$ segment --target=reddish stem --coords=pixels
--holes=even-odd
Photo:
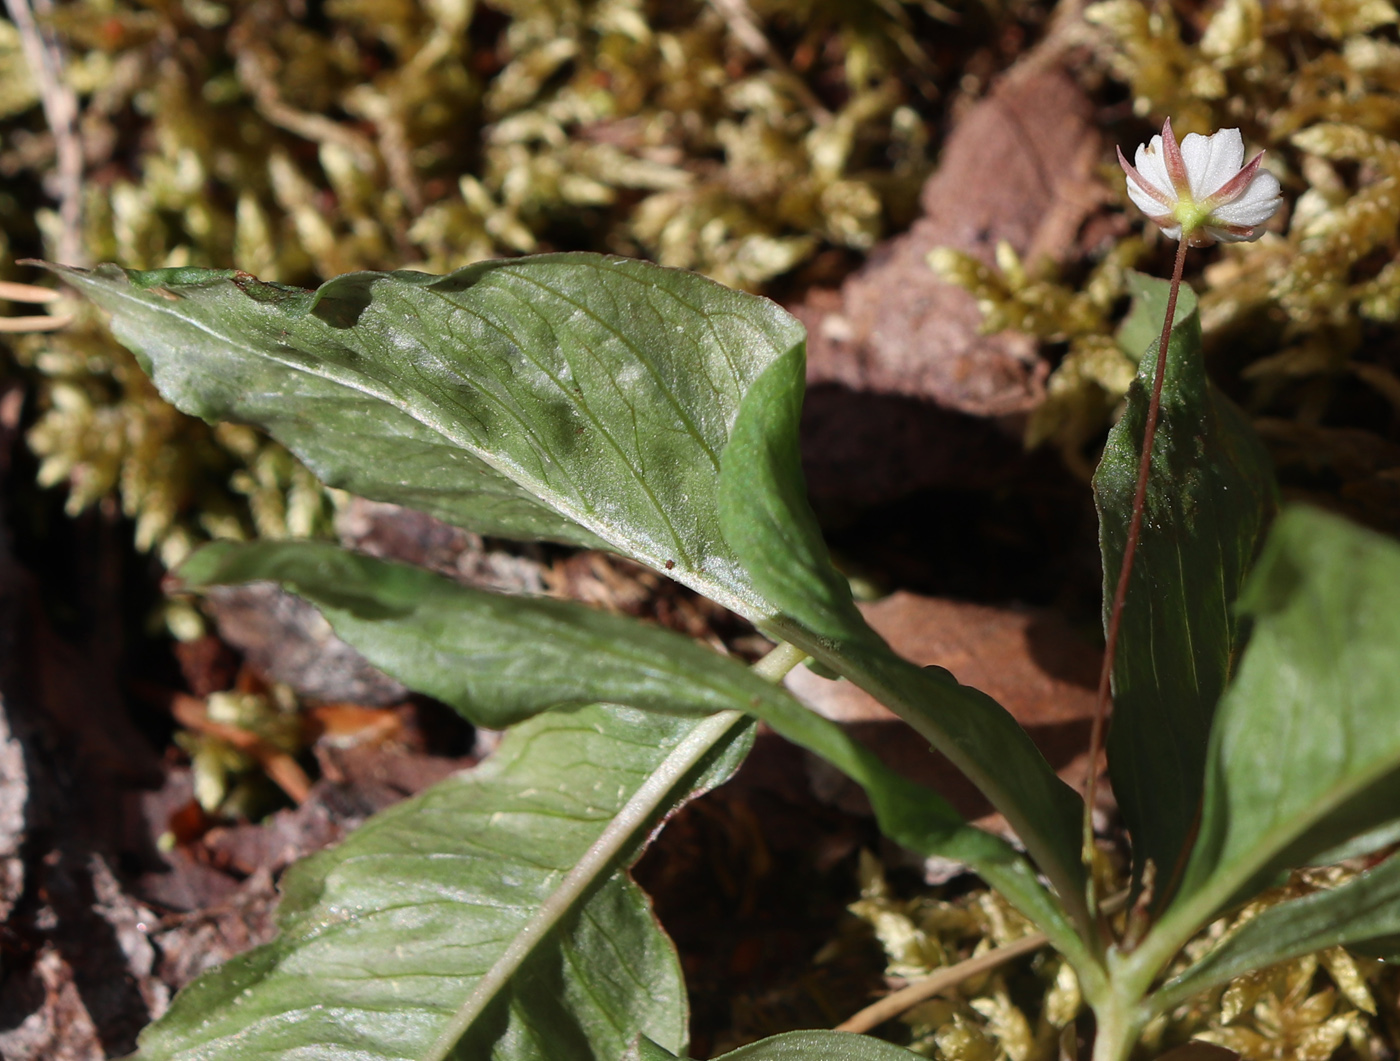
[[[1155,376],[1145,423],[1132,512],[1119,577],[1113,599],[1107,628],[1104,655],[1091,733],[1083,828],[1084,858],[1090,870],[1089,901],[1091,911],[1095,906],[1092,878],[1093,830],[1092,817],[1114,664],[1122,617],[1144,516],[1146,496],[1172,326],[1188,246],[1184,232],[1177,251],[1155,369]]]

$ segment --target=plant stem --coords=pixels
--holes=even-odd
[[[809,657],[804,650],[786,642],[781,642],[760,659],[750,666],[753,673],[775,685],[780,684],[789,672]]]
[[[1137,1006],[1120,997],[1114,999],[1111,1005],[1095,1007],[1096,1029],[1091,1061],[1127,1061],[1141,1032],[1141,1020]]]
[[[1096,909],[1093,869],[1094,842],[1093,827],[1093,812],[1105,724],[1110,697],[1111,681],[1122,617],[1143,520],[1154,443],[1171,333],[1188,244],[1184,232],[1178,246],[1155,367],[1155,376],[1145,423],[1134,499],[1125,547],[1106,632],[1105,647],[1091,735],[1083,824],[1083,857],[1088,868],[1088,900],[1091,911]]]

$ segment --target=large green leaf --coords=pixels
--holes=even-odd
[[[1211,721],[1238,651],[1240,631],[1232,609],[1276,502],[1270,457],[1240,411],[1206,379],[1195,296],[1183,287],[1170,342],[1142,531],[1123,617],[1113,677],[1113,716],[1106,749],[1114,791],[1131,835],[1138,872],[1148,858],[1157,865],[1158,901],[1167,898],[1177,882],[1200,810]],[[1105,617],[1117,584],[1131,516],[1143,434],[1169,283],[1136,275],[1130,280],[1137,301],[1122,331],[1122,342],[1147,340],[1138,375],[1129,392],[1125,413],[1110,433],[1094,482],[1105,578]]]
[[[1387,953],[1395,953],[1394,938],[1400,934],[1400,860],[1394,857],[1340,886],[1276,905],[1260,913],[1191,967],[1164,985],[1148,1002],[1158,1012],[1170,1009],[1193,995],[1265,966],[1339,945],[1356,946],[1382,940],[1389,944]]]
[[[1059,780],[1027,735],[1004,708],[980,691],[960,684],[947,671],[934,667],[921,669],[896,655],[866,624],[852,602],[848,584],[833,570],[804,490],[797,442],[803,365],[800,356],[789,355],[776,361],[752,386],[740,410],[722,465],[720,517],[725,536],[776,613],[759,624],[849,679],[895,710],[972,780],[1004,814],[1056,888],[1067,907],[1087,929],[1079,848],[1081,802],[1076,794]]]
[[[298,455],[324,482],[369,497],[410,505],[471,529],[518,538],[542,537],[617,548],[745,614],[764,609],[720,534],[714,508],[721,453],[747,387],[776,358],[803,346],[802,326],[774,304],[681,271],[592,254],[560,254],[477,264],[442,277],[415,272],[347,274],[312,292],[259,282],[246,274],[184,270],[137,273],[106,265],[90,271],[56,268],[63,277],[113,314],[113,330],[138,356],[166,398],[183,410],[210,420],[235,420],[261,425]]]
[[[771,1037],[748,1045],[718,1057],[713,1061],[910,1061],[918,1056],[905,1049],[869,1036],[833,1031],[795,1031]],[[654,1043],[642,1041],[634,1054],[629,1055],[627,1061],[683,1061]]]
[[[417,273],[350,273],[309,292],[261,283],[245,274],[182,269],[133,274],[107,265],[92,271],[53,268],[113,315],[113,329],[140,357],[164,395],[188,413],[261,424],[326,481],[364,495],[414,505],[462,525],[493,533],[606,545],[668,574],[756,622],[783,625],[786,637],[881,694],[988,793],[1072,904],[1080,888],[1075,802],[1019,727],[991,699],[900,662],[861,621],[810,520],[794,455],[805,358],[801,325],[775,305],[686,273],[597,255],[565,254],[478,264],[441,278]],[[743,464],[778,456],[746,480]],[[737,454],[730,437],[742,422],[747,441]],[[721,470],[730,481],[720,514]]]
[[[462,1036],[449,1034],[450,1056],[477,1061],[614,1061],[642,1033],[673,1050],[683,1050],[687,1034],[685,992],[676,954],[622,866],[664,814],[688,792],[725,778],[746,749],[743,727],[731,727],[681,776],[665,776],[697,723],[618,707],[593,706],[541,716],[511,731],[491,760],[375,817],[337,847],[296,865],[284,879],[278,938],[207,973],[179,995],[168,1014],[141,1034],[141,1060],[217,1058],[221,1061],[422,1059],[448,1056],[437,1042],[470,999],[477,1004]],[[630,826],[627,845],[604,863],[574,904],[561,908],[493,988],[488,977],[636,794],[660,775],[667,797]]]
[[[468,587],[433,574],[347,553],[331,545],[303,542],[264,542],[241,545],[217,544],[197,552],[177,573],[190,589],[251,579],[275,579],[319,607],[338,635],[411,688],[431,692],[472,718],[501,717],[481,707],[499,702],[509,705],[503,717],[516,718],[562,704],[598,699],[673,713],[701,713],[734,708],[759,718],[784,737],[823,756],[866,789],[881,826],[889,837],[919,853],[968,861],[1065,949],[1081,954],[1073,932],[1024,859],[1000,839],[969,826],[939,795],[898,775],[835,724],[807,710],[791,696],[742,665],[674,633],[565,601],[502,595]]]
[[[451,705],[475,724],[500,729],[553,707],[607,700],[649,710],[700,715],[737,707],[751,695],[770,695],[770,686],[741,666],[711,667],[717,655],[703,645],[628,617],[549,598],[524,598],[475,590],[422,569],[381,561],[328,544],[300,541],[214,544],[201,548],[177,570],[178,578],[191,590],[247,581],[274,580],[318,606],[340,637],[358,649],[371,663],[418,691]]]
[[[1218,710],[1211,741],[1202,825],[1178,899],[1167,916],[1200,923],[1229,901],[1243,897],[1277,870],[1299,865],[1400,817],[1400,622],[1400,544],[1313,508],[1293,507],[1280,516],[1241,597],[1238,609],[1254,623],[1250,641]]]

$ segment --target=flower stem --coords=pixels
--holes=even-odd
[[[1091,1061],[1127,1061],[1141,1033],[1142,1022],[1134,1007],[1119,996],[1111,1004],[1095,1008],[1096,1030]]]
[[[1144,516],[1147,489],[1171,333],[1188,244],[1184,234],[1178,246],[1155,367],[1155,376],[1145,423],[1134,499],[1121,567],[1108,621],[1102,667],[1091,733],[1083,825],[1083,857],[1088,868],[1088,902],[1092,913],[1096,908],[1092,867],[1094,850],[1093,811],[1114,664],[1122,617]]]

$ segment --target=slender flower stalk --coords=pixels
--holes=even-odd
[[[1122,617],[1141,531],[1171,332],[1188,247],[1256,239],[1282,202],[1278,180],[1261,167],[1262,151],[1245,165],[1242,135],[1237,129],[1225,129],[1209,136],[1189,134],[1178,144],[1168,117],[1159,135],[1137,149],[1134,166],[1118,151],[1118,158],[1127,178],[1128,195],[1169,238],[1179,240],[1157,356],[1126,543],[1106,631],[1105,650],[1092,729],[1083,826],[1083,857],[1089,869],[1088,902],[1091,912],[1096,908],[1092,870],[1094,850],[1092,818],[1112,677]]]

